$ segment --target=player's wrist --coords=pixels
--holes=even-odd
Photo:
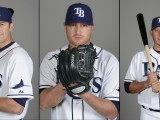
[[[63,90],[62,91],[67,93],[67,91],[65,87],[60,83],[57,84],[57,85],[59,88],[59,90]]]
[[[160,93],[160,81],[158,81],[159,87],[158,93]]]
[[[87,92],[86,92],[82,94],[79,95],[80,98],[84,100],[89,99],[90,99],[91,92],[89,91]]]
[[[148,81],[145,81],[144,84],[145,89],[146,89],[150,87]]]

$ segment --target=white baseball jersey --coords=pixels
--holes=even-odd
[[[149,66],[145,51],[141,51],[143,52],[139,52],[135,55],[134,56],[132,60],[129,68],[125,77],[125,80],[123,81],[129,82],[133,82],[133,80],[140,82],[147,80],[148,75],[149,71],[150,73]],[[160,101],[159,94],[157,93],[152,92],[152,88],[151,87],[141,91],[138,95],[138,102],[139,104],[149,108],[156,109],[160,110]],[[160,54],[156,52],[153,48],[150,48],[150,52],[153,65],[154,72],[156,72],[160,73]],[[160,76],[158,76],[158,79],[160,79]]]
[[[33,72],[33,64],[31,59],[25,50],[22,48],[15,42],[15,43],[8,45],[10,46],[5,46],[4,48],[0,49],[1,50],[0,53],[0,98],[23,98],[27,98],[31,99],[33,98],[33,94],[31,81]],[[13,119],[11,120],[19,119],[23,118],[25,116],[28,106],[28,102],[30,101],[27,101],[23,112],[19,115],[1,112],[0,113],[0,119]]]
[[[142,107],[141,106],[141,111],[140,120],[160,120],[160,113],[159,112],[151,111],[147,109],[145,109]]]
[[[93,47],[96,48],[97,58],[95,61],[94,65],[95,71],[93,79],[90,82],[91,89],[90,90],[94,95],[101,98],[106,99],[117,101],[119,101],[119,63],[115,56],[108,52],[96,46]],[[106,120],[106,118],[98,113],[86,103],[86,102],[76,95],[72,95],[68,93],[65,97],[62,103],[53,108],[52,109],[51,114],[51,118],[55,120],[56,119],[65,119],[84,120]],[[57,56],[60,52],[60,48],[58,50],[48,53],[43,60],[40,69],[40,89],[45,88],[53,87],[54,86],[59,82],[56,71],[57,71]],[[67,48],[67,46],[66,46],[61,49],[63,50]]]

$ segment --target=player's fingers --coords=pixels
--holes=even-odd
[[[150,88],[151,87],[155,85],[155,83],[156,85],[158,81],[153,81],[149,83]]]
[[[151,72],[147,75],[150,76],[157,76],[158,75],[157,72]]]
[[[152,91],[156,93],[160,92],[160,82],[158,80],[157,82],[153,82],[152,85]]]
[[[69,87],[73,87],[78,85],[80,82],[76,82],[69,84]]]
[[[148,80],[149,84],[151,84],[158,81],[158,80],[157,76],[149,76]]]
[[[151,83],[152,86],[158,84],[160,82],[157,81],[155,81]]]

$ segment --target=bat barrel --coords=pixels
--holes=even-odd
[[[144,14],[140,13],[138,14],[137,15],[137,19],[140,31],[143,42],[144,46],[147,45],[148,45],[148,41],[147,37],[145,24],[143,15]]]

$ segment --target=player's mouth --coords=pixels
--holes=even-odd
[[[73,36],[78,39],[83,37],[79,35],[75,35],[77,36]]]

